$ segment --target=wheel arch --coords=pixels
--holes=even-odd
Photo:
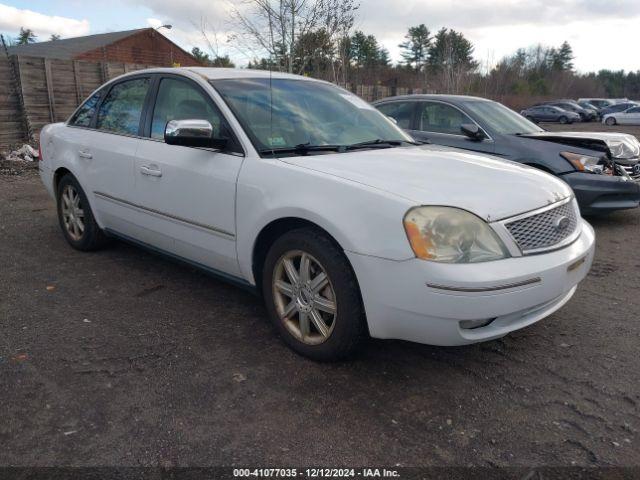
[[[60,180],[67,174],[69,174],[73,176],[77,181],[77,176],[73,174],[73,172],[67,168],[65,167],[58,167],[55,171],[53,177],[53,184],[54,192],[57,196],[57,191]]]
[[[344,251],[344,248],[334,235],[325,228],[317,223],[308,219],[296,216],[287,216],[272,220],[261,229],[255,239],[251,252],[251,272],[258,291],[261,291],[262,270],[266,256],[270,248],[276,240],[286,233],[293,230],[306,227],[315,229],[326,235],[340,250]],[[353,271],[353,267],[347,258],[348,267]]]
[[[57,202],[58,186],[63,177],[68,174],[72,176],[78,183],[84,192],[96,222],[102,229],[104,226],[102,220],[99,216],[94,204],[94,199],[90,192],[86,190],[80,177],[67,165],[60,165],[54,169],[53,177],[52,181],[53,185],[53,191]]]

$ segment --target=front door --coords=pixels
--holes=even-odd
[[[416,139],[427,140],[434,144],[450,146],[462,149],[488,153],[493,153],[495,149],[494,143],[491,139],[473,140],[460,131],[463,124],[477,124],[472,119],[459,109],[447,103],[436,101],[420,101],[418,105],[413,130],[409,131]]]
[[[220,152],[209,149],[167,145],[163,139],[166,122],[175,119],[197,119],[209,121],[213,125],[215,137],[229,131],[224,118],[210,97],[201,87],[187,79],[168,76],[160,79],[148,133],[150,138],[141,142],[136,156],[134,177],[135,181],[136,201],[140,214],[139,224],[145,229],[145,243],[205,266],[233,275],[239,274],[235,243],[235,201],[236,181],[243,159],[241,151]]]
[[[616,119],[619,124],[623,124],[640,125],[640,107],[635,107],[627,110],[622,113],[618,114]]]

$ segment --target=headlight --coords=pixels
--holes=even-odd
[[[583,155],[571,152],[561,152],[560,155],[571,163],[577,170],[582,171],[594,173],[603,173],[603,165],[599,164],[601,158],[593,156]]]
[[[447,263],[474,263],[507,258],[509,255],[504,245],[488,224],[478,217],[464,210],[450,207],[429,207],[425,206],[412,208],[405,216],[404,221],[405,230],[413,251],[417,257],[426,260]]]

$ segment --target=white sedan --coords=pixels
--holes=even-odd
[[[72,248],[87,251],[104,246],[110,237],[117,237],[185,261],[263,295],[269,316],[284,340],[293,350],[317,360],[331,360],[351,354],[366,336],[401,339],[439,345],[461,345],[498,338],[548,316],[568,302],[591,266],[594,253],[594,231],[581,217],[570,187],[540,170],[479,155],[417,145],[390,120],[355,95],[329,83],[291,75],[250,70],[185,68],[143,70],[116,78],[95,91],[66,122],[46,126],[41,133],[40,177],[57,204],[61,230]]]
[[[621,112],[612,113],[604,115],[602,122],[610,126],[618,124],[623,125],[640,125],[640,106],[635,106]]]

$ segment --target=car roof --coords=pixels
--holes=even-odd
[[[401,95],[389,97],[372,102],[374,104],[382,103],[391,101],[408,100],[436,100],[454,103],[463,103],[466,101],[478,101],[491,102],[492,100],[484,98],[471,96],[461,95],[437,94],[408,94],[406,95]]]
[[[204,67],[178,67],[170,68],[166,67],[164,68],[151,68],[130,72],[123,76],[151,73],[195,74],[207,80],[224,79],[257,78],[291,79],[327,83],[323,81],[302,76],[276,71],[260,70],[236,68]]]

